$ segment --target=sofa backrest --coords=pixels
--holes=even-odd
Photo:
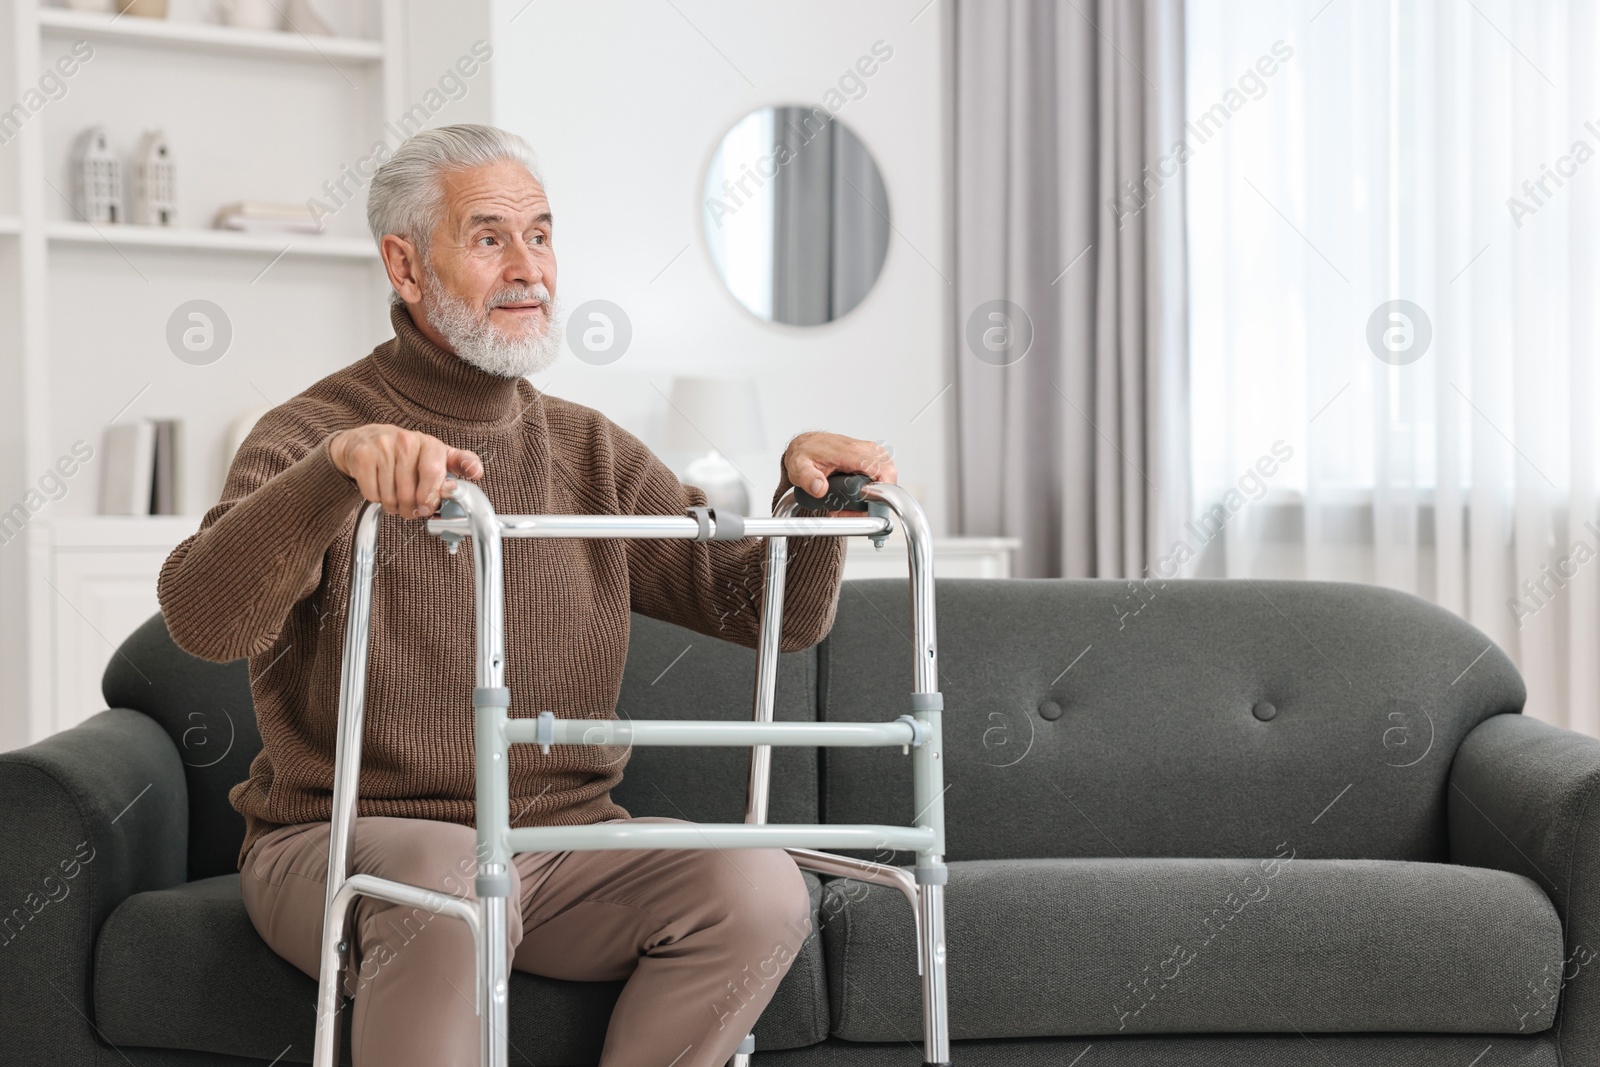
[[[643,616],[634,615],[622,690],[617,711],[619,718],[751,720],[757,664],[756,651]],[[748,748],[635,747],[613,798],[635,816],[664,816],[702,822],[742,822],[745,815],[750,757]],[[773,751],[769,822],[819,822],[817,751],[808,749],[776,747]],[[780,655],[774,717],[781,721],[816,721],[817,649]]]
[[[227,794],[235,784],[248,778],[250,762],[261,748],[245,660],[222,664],[201,660],[176,647],[159,613],[138,628],[110,659],[102,679],[102,691],[108,707],[138,710],[164,726],[183,760],[189,797],[188,876],[191,880],[237,871],[237,854],[244,838],[244,819],[229,804]]]
[[[1447,859],[1444,814],[1448,766],[1462,738],[1485,717],[1522,708],[1523,682],[1501,651],[1461,618],[1415,597],[1369,586],[1337,583],[1204,581],[1152,582],[963,579],[938,583],[939,662],[944,709],[947,846],[950,859],[1115,856],[1274,856],[1282,846],[1301,856],[1428,860]],[[108,665],[103,684],[108,706],[139,709],[165,726],[184,761],[190,795],[189,878],[233,872],[244,824],[226,798],[260,748],[244,662],[209,664],[175,648],[159,615],[131,635]],[[902,578],[845,582],[834,629],[818,648],[780,656],[777,718],[876,722],[907,713],[912,682],[908,585]],[[626,718],[747,718],[756,674],[754,651],[635,615],[618,714]],[[777,749],[774,753],[771,822],[907,823],[913,818],[908,761],[898,749]],[[632,814],[733,822],[743,820],[748,758],[744,749],[637,748],[615,796]]]
[[[244,821],[227,800],[230,789],[249,775],[249,765],[261,748],[244,659],[220,665],[194,657],[175,646],[160,615],[153,616],[125,641],[107,665],[101,685],[108,706],[139,710],[165,727],[184,762],[189,798],[188,876],[191,880],[234,871],[244,834]],[[749,719],[757,664],[754,651],[635,614],[618,713],[623,718],[682,718]],[[665,816],[700,821],[743,821],[749,751],[729,748],[693,749],[651,747],[634,750],[615,799],[635,815]],[[773,759],[772,821],[815,822],[818,818],[818,762],[815,752],[780,748]],[[780,656],[776,714],[779,720],[816,719],[817,653],[814,649]]]
[[[1413,596],[1371,586],[1344,583],[1204,580],[1169,582],[967,579],[937,584],[938,663],[944,702],[947,855],[952,859],[1115,856],[1144,857],[1300,856],[1424,860],[1445,860],[1447,770],[1463,736],[1488,716],[1521,710],[1525,693],[1519,674],[1497,647],[1458,616]],[[903,578],[845,582],[836,624],[821,648],[821,709],[827,720],[886,720],[910,711],[909,587]],[[833,749],[823,759],[823,810],[829,822],[906,823],[913,817],[908,760],[899,750]]]

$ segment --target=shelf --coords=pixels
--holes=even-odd
[[[38,11],[40,27],[45,34],[80,36],[100,40],[154,45],[214,54],[218,52],[301,59],[334,59],[367,64],[382,62],[384,49],[379,41],[361,38],[303,35],[294,31],[265,31],[234,28],[226,25],[145,18],[131,15],[115,16],[47,8]]]
[[[95,226],[84,222],[59,221],[48,224],[47,237],[52,244],[139,246],[210,252],[235,252],[377,261],[377,248],[369,239],[321,236],[309,234],[266,234],[224,230],[149,226],[125,224]]]

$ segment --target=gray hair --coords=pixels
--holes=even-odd
[[[406,140],[376,171],[368,191],[367,220],[375,242],[392,233],[411,242],[426,262],[430,237],[444,214],[444,174],[472,167],[509,161],[521,164],[542,187],[544,183],[531,146],[519,135],[487,124],[458,124],[420,131]]]

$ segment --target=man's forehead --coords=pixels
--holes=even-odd
[[[542,186],[521,168],[475,168],[450,175],[447,187],[451,215],[464,224],[485,221],[507,221],[550,216],[550,207]]]

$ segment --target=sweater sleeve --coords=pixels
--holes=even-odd
[[[736,541],[694,541],[674,539],[627,539],[631,606],[634,611],[749,647],[758,646],[767,547],[765,539],[749,538]],[[842,537],[792,537],[788,540],[780,650],[789,653],[820,643],[831,628],[836,614],[845,549]],[[681,514],[689,507],[706,505],[708,499],[700,488],[682,483],[643,443],[620,427],[614,427],[619,499],[624,514]],[[792,485],[780,463],[779,483],[772,500],[773,508]],[[820,509],[797,509],[796,515],[826,515]]]
[[[220,662],[257,654],[271,647],[294,605],[313,593],[321,584],[323,558],[363,499],[357,486],[334,466],[328,448],[330,433],[311,444],[288,435],[267,430],[270,414],[248,437],[232,463],[220,501],[204,517],[199,531],[178,545],[163,564],[158,583],[159,602],[175,644],[198,657]]]

